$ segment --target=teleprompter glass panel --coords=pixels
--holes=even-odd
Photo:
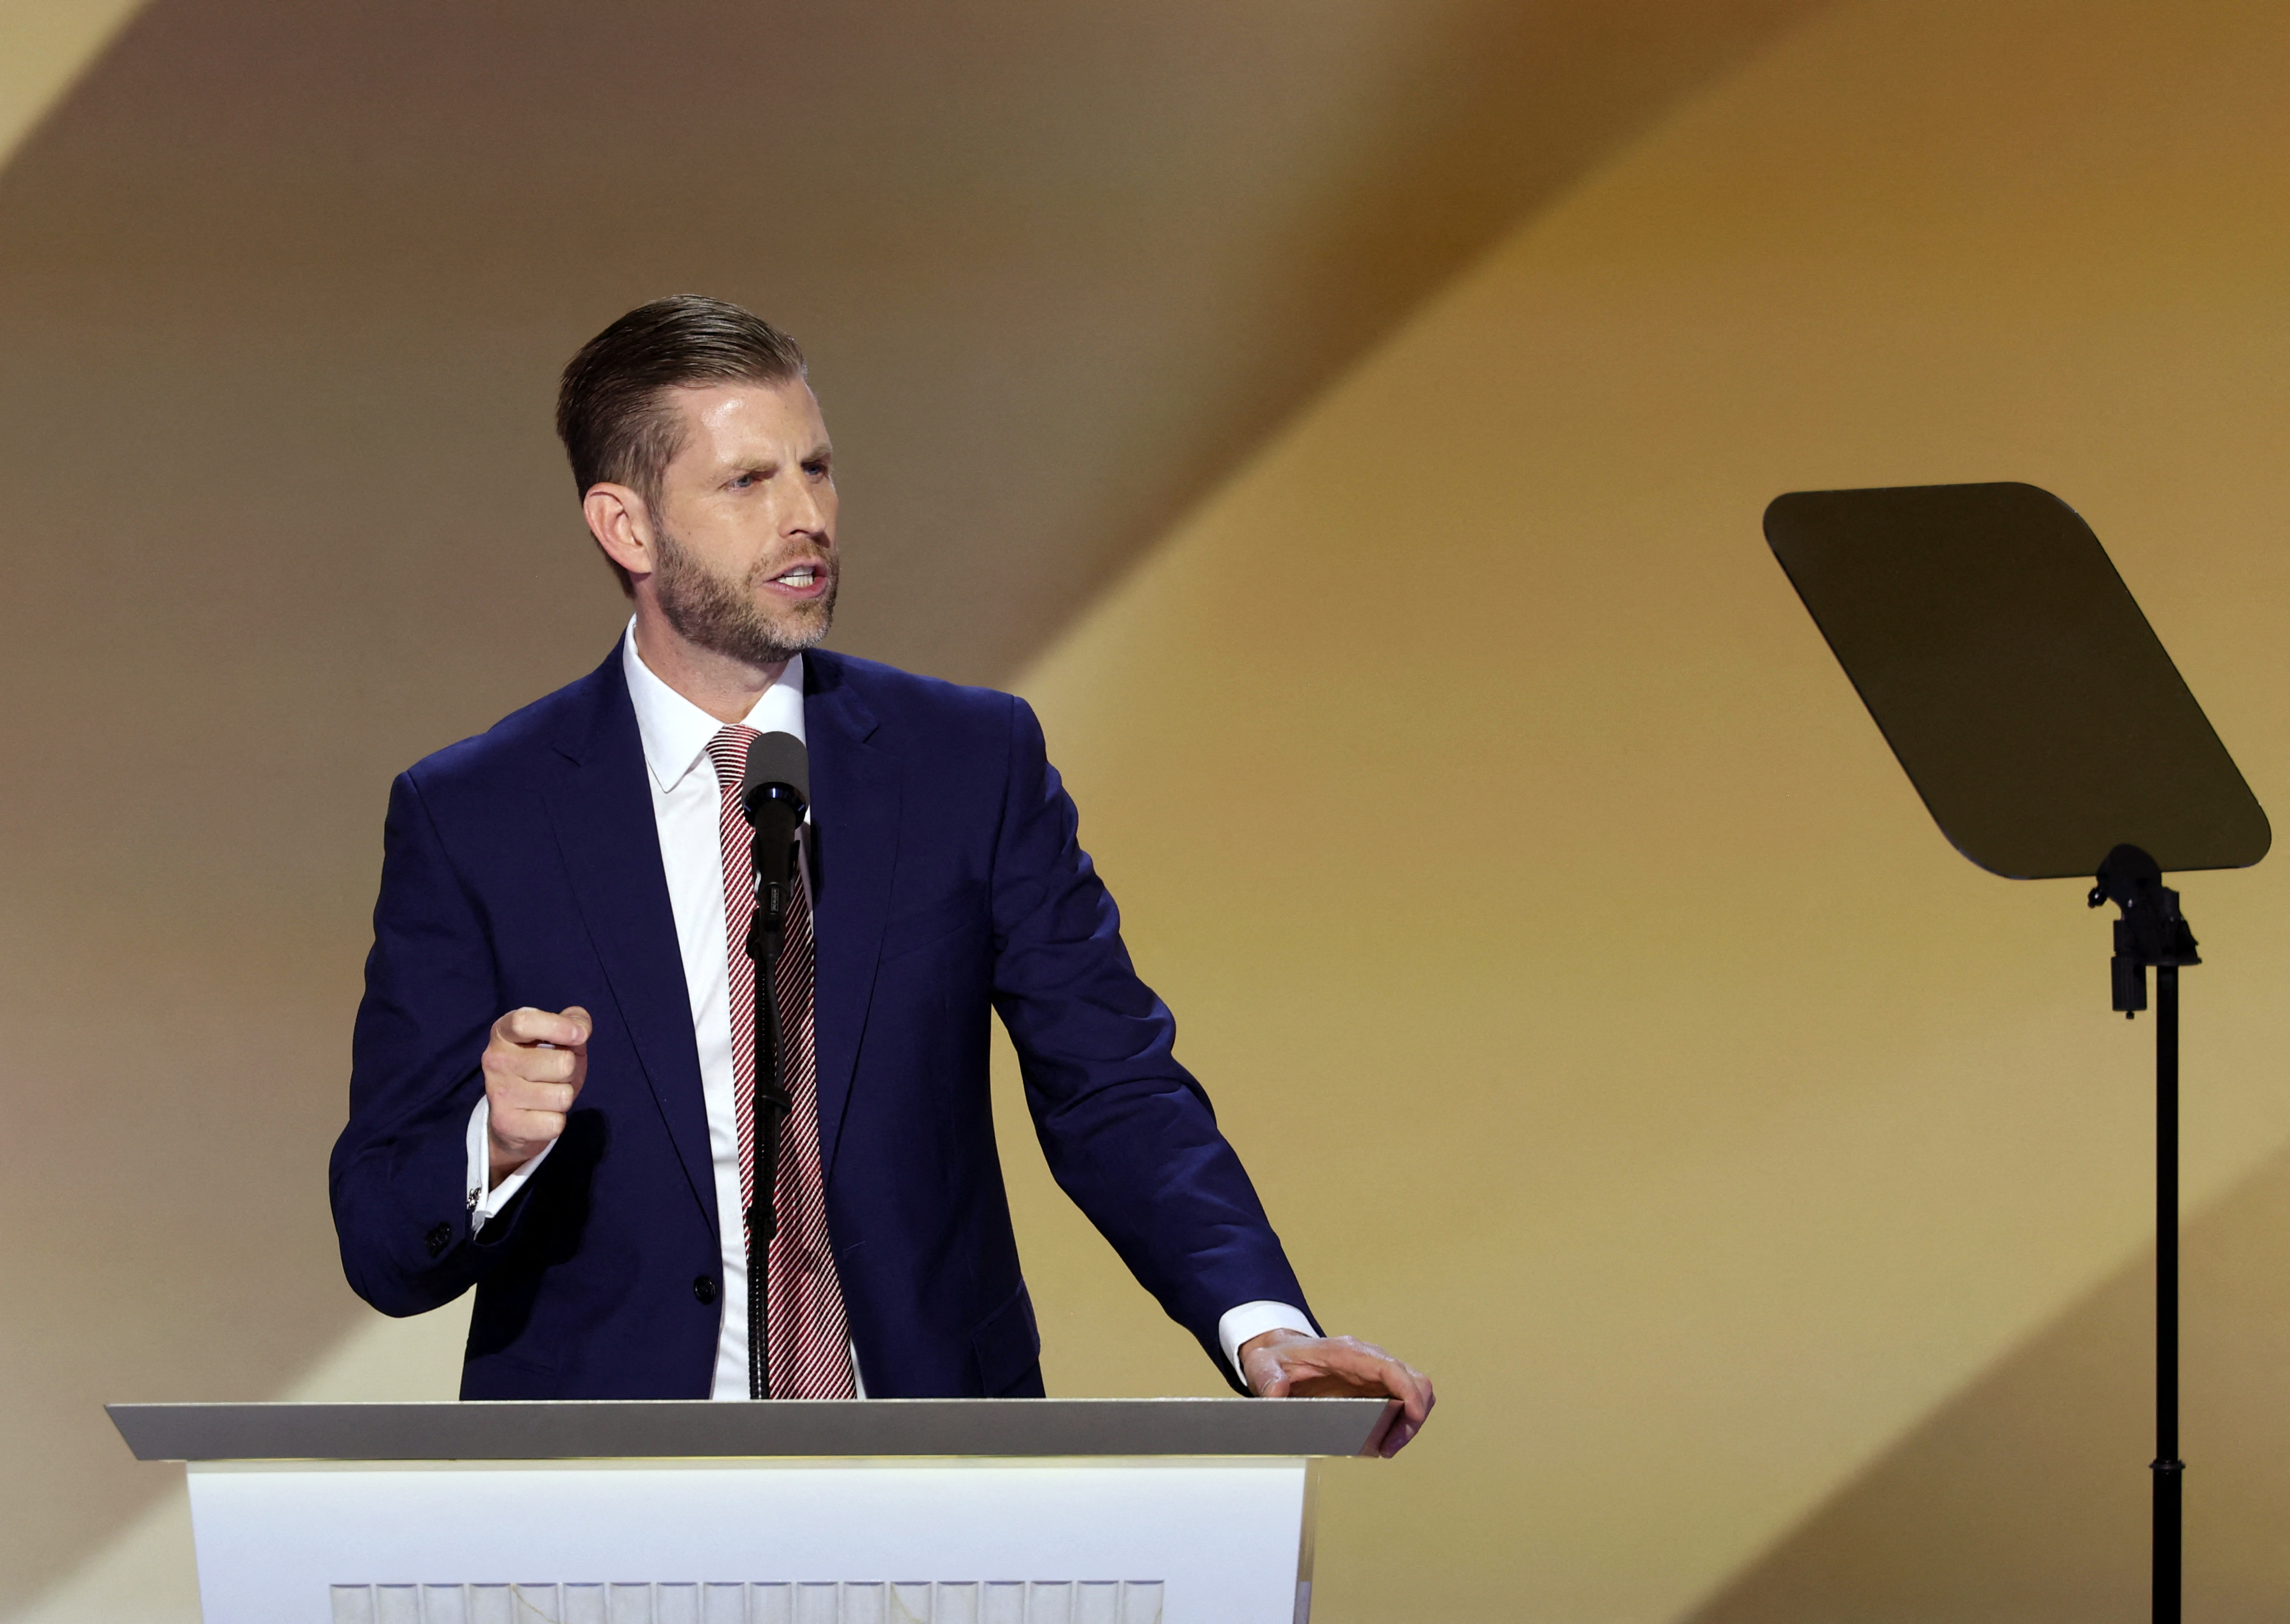
[[[2261,860],[2271,843],[2264,812],[2092,531],[2062,500],[2023,483],[1790,492],[1769,504],[1764,527],[1773,550],[1943,834],[1973,863],[2007,878],[2089,877],[2118,844],[2142,846],[2166,871],[2246,867]]]

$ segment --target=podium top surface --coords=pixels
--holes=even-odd
[[[137,1459],[172,1460],[540,1460],[621,1458],[1341,1456],[1363,1453],[1397,1400],[1231,1398],[936,1400],[933,1399],[789,1402],[642,1401],[475,1401],[406,1404],[111,1404],[106,1410]]]

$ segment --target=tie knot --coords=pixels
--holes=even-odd
[[[737,788],[744,777],[749,753],[753,742],[761,736],[759,730],[741,724],[726,724],[709,743],[707,748],[715,764],[720,785],[727,789]]]

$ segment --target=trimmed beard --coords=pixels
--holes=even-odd
[[[715,573],[673,537],[654,517],[657,564],[652,578],[657,600],[664,617],[677,634],[697,646],[757,668],[775,667],[822,642],[830,628],[840,572],[831,555],[824,560],[829,574],[825,592],[818,598],[795,607],[776,625],[757,601],[759,590],[776,572],[765,559],[757,561],[741,587]]]

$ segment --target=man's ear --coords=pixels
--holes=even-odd
[[[605,556],[633,577],[647,576],[657,568],[656,535],[647,504],[634,488],[610,482],[600,482],[588,489],[581,506],[588,526]]]

